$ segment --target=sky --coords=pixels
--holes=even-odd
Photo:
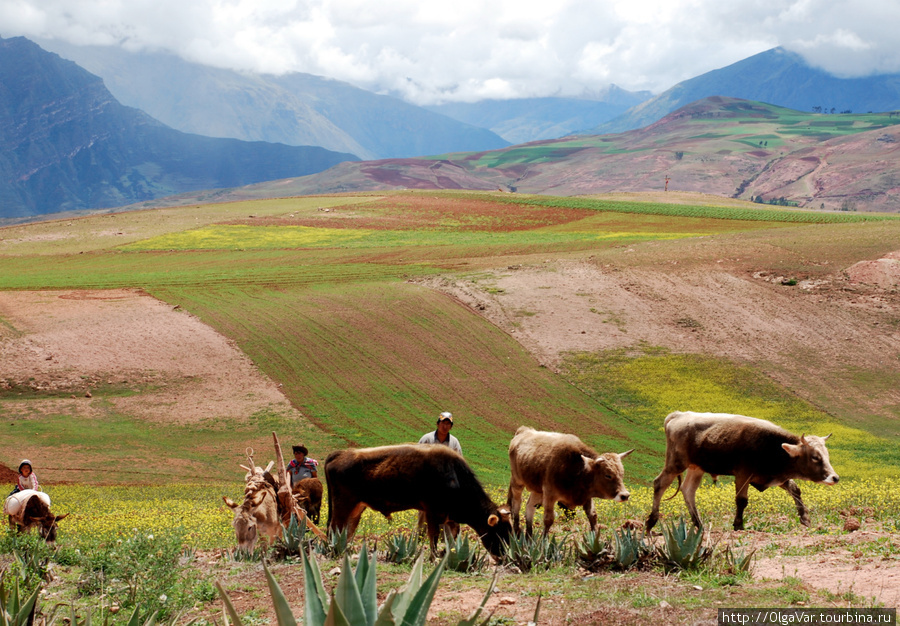
[[[572,96],[601,91],[611,84],[633,91],[661,92],[679,82],[780,45],[801,54],[811,64],[841,77],[900,72],[900,0],[221,0],[0,0],[0,35],[58,39],[77,44],[121,46],[129,50],[167,51],[191,61],[236,70],[278,74],[295,71],[336,78],[369,90],[396,95],[418,105],[497,98]]]

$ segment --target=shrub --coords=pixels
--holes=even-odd
[[[636,565],[643,559],[647,558],[652,552],[650,546],[647,542],[645,536],[639,535],[631,529],[624,528],[615,531],[613,542],[613,558],[616,566],[620,569],[628,569]]]
[[[568,552],[564,541],[558,540],[555,536],[549,538],[543,535],[520,535],[512,533],[509,542],[505,542],[502,552],[502,561],[514,565],[522,572],[528,572],[533,569],[544,570],[562,564],[567,560]]]
[[[483,568],[486,562],[486,553],[479,548],[477,544],[470,544],[468,535],[460,533],[455,539],[445,527],[444,538],[446,553],[445,559],[447,569],[463,573],[479,571]]]
[[[578,563],[585,569],[592,571],[597,571],[608,562],[610,555],[608,544],[601,539],[599,532],[592,531],[588,531],[576,539],[575,544],[575,553]]]
[[[388,536],[384,541],[384,548],[381,553],[382,558],[391,563],[402,564],[414,560],[417,556],[419,552],[419,541],[416,533],[409,532],[405,533],[395,533]]]
[[[711,556],[713,550],[705,545],[703,531],[691,525],[687,527],[682,516],[678,522],[664,523],[662,527],[664,541],[658,552],[662,558],[667,569],[675,569],[690,570],[698,568]]]

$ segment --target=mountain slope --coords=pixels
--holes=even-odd
[[[629,92],[613,85],[602,92],[581,98],[546,97],[542,98],[526,98],[511,100],[487,100],[471,103],[450,103],[425,107],[431,110],[473,125],[488,128],[513,144],[524,143],[538,140],[559,138],[581,129],[593,127],[616,117],[635,105],[646,100],[652,95],[648,92]]]
[[[801,56],[778,47],[753,56],[723,68],[712,71],[682,82],[655,97],[637,105],[619,117],[583,132],[600,134],[624,131],[643,127],[660,119],[667,114],[689,103],[711,96],[724,96],[764,102],[801,111],[815,111],[814,107],[821,107],[821,112],[885,112],[900,108],[900,74],[882,75],[848,79],[839,78],[808,65]]]
[[[326,172],[281,183],[266,183],[240,190],[236,198],[267,197],[278,195],[395,189],[462,189],[503,190],[565,196],[603,193],[649,191],[688,191],[769,202],[784,199],[803,207],[817,208],[898,211],[900,198],[900,115],[880,114],[825,115],[804,113],[762,103],[714,96],[685,106],[646,128],[613,135],[572,137],[528,144],[490,152],[453,154],[430,158],[345,163]]]
[[[333,150],[352,153],[367,159],[416,156],[446,152],[494,149],[510,145],[491,131],[466,124],[388,96],[378,95],[336,80],[300,73],[279,76],[242,73],[189,63],[175,56],[161,53],[132,53],[116,47],[76,46],[58,41],[40,40],[41,45],[101,76],[112,93],[124,104],[138,108],[178,130],[211,136],[284,143],[291,145],[317,145]]]
[[[0,217],[16,217],[71,210],[111,207],[192,190],[238,186],[270,179],[311,174],[356,157],[317,148],[210,138],[181,133],[165,126],[141,111],[120,105],[106,89],[100,78],[21,37],[0,40]]]

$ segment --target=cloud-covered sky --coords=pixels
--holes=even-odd
[[[810,63],[843,77],[900,72],[900,0],[211,0],[0,0],[0,36],[59,38],[71,43],[122,46],[130,50],[168,51],[194,62],[233,69],[273,73],[297,71],[340,79],[370,90],[393,93],[418,104],[498,98],[579,94],[602,89],[612,83],[629,90],[663,91],[680,81],[729,64],[779,45],[803,55]]]

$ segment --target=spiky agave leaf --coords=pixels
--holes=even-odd
[[[265,562],[262,562],[276,615],[277,623],[281,626],[296,626],[296,620],[284,594]]]

